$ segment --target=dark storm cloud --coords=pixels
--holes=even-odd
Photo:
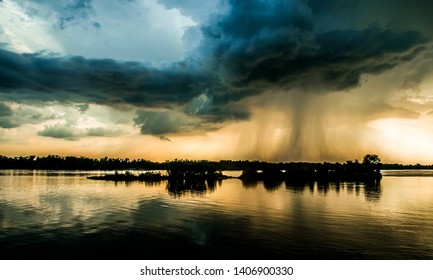
[[[344,90],[359,86],[361,74],[376,74],[407,62],[423,51],[428,40],[422,33],[403,29],[393,29],[375,24],[345,26],[339,19],[345,10],[350,12],[359,6],[359,1],[343,0],[336,1],[268,0],[231,0],[224,2],[224,8],[201,21],[199,29],[201,41],[184,61],[157,68],[139,63],[74,57],[59,58],[30,54],[17,54],[0,49],[0,96],[18,101],[33,100],[104,104],[113,106],[127,104],[139,107],[183,108],[186,116],[201,118],[204,124],[249,118],[249,109],[242,101],[271,89],[313,88],[323,92],[334,90]],[[179,132],[186,127],[197,125],[182,119],[175,119],[178,114],[161,111],[142,110],[137,113],[135,124],[140,127],[142,133],[160,135]],[[85,16],[92,7],[91,1],[75,1],[67,8]],[[184,13],[202,13],[188,1],[182,5]],[[63,131],[58,128],[47,128],[43,134],[61,135]],[[172,1],[160,0],[170,8],[176,4]],[[317,28],[318,23],[325,25]]]
[[[140,127],[141,134],[164,135],[170,133],[180,132],[182,128],[188,125],[187,120],[180,115],[175,113],[171,111],[138,111],[135,119],[134,120],[135,124]]]
[[[204,46],[211,48],[210,55],[211,64],[224,74],[223,81],[227,86],[240,88],[275,87],[287,88],[314,84],[326,89],[347,89],[358,85],[362,73],[377,73],[401,64],[405,57],[410,57],[420,50],[413,48],[428,41],[423,35],[414,31],[396,31],[373,26],[360,30],[351,29],[335,30],[317,34],[313,30],[313,13],[304,1],[247,1],[233,0],[228,13],[212,17],[209,23],[202,28],[205,37]]]
[[[378,22],[383,25],[390,26],[401,29],[417,29],[432,35],[432,31],[431,27],[433,23],[433,19],[431,16],[431,10],[433,10],[433,2],[424,0],[415,0],[411,1],[401,0],[383,0],[369,1],[347,0],[307,0],[314,14],[314,19],[319,28],[325,28],[345,25],[353,25],[360,27],[370,24],[373,22]]]
[[[207,77],[200,73],[192,70],[183,63],[177,63],[164,68],[147,67],[140,63],[130,62],[118,62],[111,60],[85,59],[81,57],[59,58],[49,58],[31,54],[17,54],[0,49],[0,90],[2,95],[10,99],[20,99],[51,101],[91,102],[108,105],[123,104],[131,104],[139,106],[167,106],[185,103],[200,93]]]
[[[421,34],[413,31],[397,32],[392,30],[382,29],[375,27],[371,27],[360,31],[353,30],[333,31],[318,35],[316,40],[319,46],[319,53],[314,56],[312,61],[308,56],[307,61],[303,61],[304,65],[309,65],[312,69],[310,72],[312,77],[317,76],[321,84],[332,89],[340,90],[358,86],[362,74],[376,74],[395,67],[412,58],[425,49],[424,47],[413,48],[413,47],[428,41]],[[308,82],[308,78],[303,82]]]

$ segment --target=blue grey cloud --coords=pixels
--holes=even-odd
[[[38,132],[39,137],[40,136],[55,138],[69,140],[77,140],[81,137],[80,136],[76,129],[73,127],[69,125],[65,125],[57,124],[58,125],[46,126],[42,131]]]
[[[24,124],[34,124],[49,120],[53,118],[53,114],[48,114],[42,115],[37,109],[31,108],[23,108],[23,106],[19,106],[13,109],[7,104],[0,102],[0,128],[14,128],[19,127]]]
[[[78,129],[73,125],[68,123],[64,124],[58,124],[46,126],[43,130],[39,131],[38,134],[40,136],[53,138],[73,141],[78,140],[82,138],[89,137],[113,137],[121,135],[122,131],[114,129],[107,128],[101,127],[95,127],[84,129]]]
[[[189,130],[189,127],[193,125],[193,122],[184,115],[171,111],[149,111],[141,110],[138,111],[135,120],[134,118],[135,125],[139,126],[142,134],[161,135],[169,134]]]
[[[76,24],[76,20],[74,16],[69,16],[67,17],[63,17],[59,18],[58,23],[57,21],[56,27],[62,30],[63,30],[69,26],[70,25]]]
[[[92,0],[74,0],[74,1],[61,4],[58,9],[59,14],[59,18],[55,26],[56,27],[62,30],[66,28],[71,25],[75,25],[79,23],[82,18],[86,19],[92,11],[93,7],[92,6]],[[101,27],[98,22],[96,26],[95,23],[92,23],[93,26],[99,28]],[[63,1],[58,1],[61,3]],[[50,3],[52,7],[52,5],[54,4]]]
[[[13,128],[19,126],[13,119],[12,116],[13,116],[13,112],[11,108],[5,104],[1,103],[0,104],[0,128]]]
[[[359,29],[376,22],[384,26],[389,26],[397,29],[418,30],[431,36],[433,35],[433,30],[431,27],[433,23],[433,19],[429,13],[433,8],[433,2],[422,0],[405,1],[407,0],[383,0],[369,1],[347,0],[307,0],[308,3],[312,10],[314,17],[315,26],[317,30],[326,30],[341,29],[348,26],[352,26]]]
[[[13,113],[12,109],[8,106],[6,104],[0,103],[0,117],[11,116]]]
[[[0,49],[0,85],[1,97],[18,101],[27,100],[89,102],[108,105],[130,104],[138,106],[167,106],[186,103],[201,92],[210,79],[208,75],[190,68],[184,63],[176,63],[160,68],[146,66],[142,63],[130,62],[119,62],[112,60],[85,59],[81,57],[70,57],[52,58],[41,56],[37,54],[18,54]]]
[[[97,29],[100,29],[102,27],[100,23],[98,22],[92,22],[92,26]]]

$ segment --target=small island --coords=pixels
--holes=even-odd
[[[224,175],[219,171],[216,163],[207,161],[176,160],[165,162],[163,167],[167,175],[162,175],[161,171],[147,170],[137,174],[132,173],[130,170],[123,173],[117,171],[113,174],[106,174],[99,176],[89,176],[88,179],[118,181],[132,181],[155,182],[165,180],[184,180],[188,181],[195,180],[193,181],[202,180],[222,180],[234,177]]]
[[[163,180],[167,180],[168,176],[162,175],[161,172],[153,171],[143,172],[139,174],[133,174],[133,173],[129,171],[123,172],[125,173],[120,173],[116,170],[114,174],[106,174],[98,176],[89,176],[86,178],[94,180],[118,181],[126,181],[124,182],[133,181],[154,182],[158,182]]]
[[[89,179],[99,180],[120,181],[131,181],[158,182],[163,180],[176,181],[176,185],[189,185],[201,181],[214,181],[232,178],[237,178],[246,181],[260,181],[271,182],[294,181],[319,181],[340,182],[344,181],[363,182],[376,182],[380,180],[382,176],[380,171],[381,163],[379,156],[373,154],[369,154],[364,157],[362,163],[357,160],[343,163],[307,163],[303,162],[297,163],[242,162],[235,162],[230,168],[243,165],[242,175],[238,177],[227,176],[222,173],[224,163],[219,163],[208,161],[174,160],[165,162],[163,167],[166,171],[166,175],[162,175],[160,171],[146,171],[136,174],[129,171],[122,173],[107,174],[99,176],[90,176]]]

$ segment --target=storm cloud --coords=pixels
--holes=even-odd
[[[183,114],[177,112],[171,111],[146,111],[142,110],[137,112],[137,116],[134,120],[135,124],[140,127],[141,134],[161,135],[170,134],[179,132],[189,130],[188,126],[194,125],[193,121]]]
[[[370,24],[365,27],[335,25],[336,6],[327,1],[305,1],[297,0],[275,1],[257,0],[252,1],[232,0],[223,2],[221,9],[208,14],[208,7],[201,7],[201,12],[186,2],[181,12],[194,14],[199,23],[184,34],[195,30],[199,36],[195,38],[197,42],[182,61],[157,65],[140,62],[123,62],[110,59],[90,59],[78,56],[59,57],[44,53],[20,54],[6,50],[0,50],[0,99],[18,102],[55,102],[108,105],[113,107],[126,106],[137,108],[135,123],[143,134],[161,135],[172,134],[230,120],[246,119],[250,116],[249,105],[244,101],[263,94],[271,95],[273,91],[288,91],[292,89],[305,89],[309,92],[325,92],[347,90],[359,86],[363,74],[377,74],[396,67],[411,60],[426,49],[429,39],[419,31],[397,29],[378,24]],[[72,1],[68,9],[75,14],[59,19],[58,28],[64,29],[74,22],[77,9],[85,17],[92,11],[92,1]],[[40,135],[74,140],[77,136],[67,127],[50,126],[41,131]],[[356,1],[341,1],[347,6],[354,7]],[[173,7],[174,1],[162,1],[166,6]],[[0,109],[7,113],[7,109]]]
[[[1,95],[9,99],[26,100],[58,101],[67,102],[88,102],[108,105],[123,104],[128,104],[140,106],[166,106],[186,103],[201,92],[208,77],[199,72],[191,69],[184,63],[177,63],[164,67],[157,68],[134,62],[119,62],[111,60],[86,59],[82,57],[48,57],[37,54],[18,54],[0,49],[0,87]]]
[[[313,12],[305,1],[244,1],[232,0],[228,13],[212,16],[208,23],[202,27],[204,42],[202,48],[207,48],[209,65],[221,73],[220,78],[228,88],[249,89],[252,93],[258,86],[265,88],[273,87],[288,88],[308,86],[312,84],[326,89],[337,90],[347,89],[358,86],[361,74],[374,74],[395,67],[423,50],[420,46],[427,42],[427,38],[417,31],[397,31],[373,25],[361,30],[351,29],[339,29],[317,34],[314,30]]]

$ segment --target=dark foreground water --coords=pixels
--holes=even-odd
[[[231,179],[207,186],[207,190],[197,191],[182,191],[167,187],[167,182],[152,184],[135,182],[129,183],[119,183],[89,180],[85,177],[95,173],[0,170],[0,259],[433,259],[433,171],[426,171],[419,177],[412,173],[392,172],[383,178],[380,187],[349,183],[323,185],[315,183],[305,185],[286,183],[280,185],[257,183],[243,184],[241,180]]]

